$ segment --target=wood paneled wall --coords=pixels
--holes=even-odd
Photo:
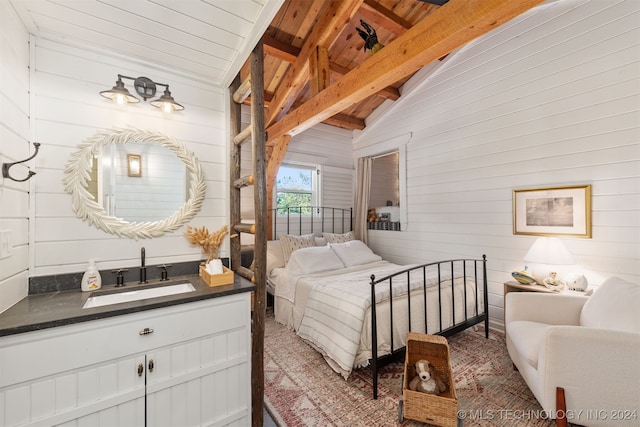
[[[118,57],[83,46],[72,46],[53,40],[36,37],[33,68],[35,75],[31,86],[34,100],[33,129],[35,140],[41,142],[43,155],[36,159],[37,175],[34,180],[35,225],[32,251],[33,263],[32,276],[84,271],[88,258],[97,258],[98,269],[133,268],[140,266],[140,248],[145,246],[148,265],[201,259],[200,248],[189,244],[183,235],[185,227],[158,238],[137,240],[114,236],[98,230],[77,218],[71,209],[70,196],[63,191],[62,177],[69,156],[83,140],[102,129],[130,127],[159,131],[182,141],[198,158],[204,171],[207,187],[206,198],[201,211],[191,223],[194,227],[204,225],[215,230],[228,223],[228,158],[225,90],[164,70],[153,68],[132,58]],[[155,81],[170,84],[173,97],[185,106],[185,111],[166,116],[146,102],[118,107],[98,93],[113,86],[118,73],[134,77],[145,76]],[[227,246],[223,246],[220,256],[226,256]],[[128,81],[124,81],[129,90],[134,90]]]
[[[0,163],[20,161],[30,156],[33,151],[29,127],[30,104],[29,89],[29,65],[30,61],[29,34],[8,2],[0,2]],[[29,271],[29,191],[31,182],[17,182],[7,179],[3,179],[0,174],[0,230],[9,230],[12,256],[0,260],[0,313],[26,296]],[[13,166],[9,172],[17,179],[22,179],[28,175],[30,163]]]
[[[632,1],[573,1],[552,2],[520,17],[450,55],[440,65],[421,72],[406,86],[414,88],[354,139],[355,154],[376,143],[390,140],[402,133],[413,132],[407,147],[407,193],[408,227],[401,232],[370,231],[370,245],[385,258],[405,263],[488,255],[490,316],[493,327],[503,328],[503,282],[511,279],[510,272],[524,268],[523,257],[536,238],[512,234],[512,189],[577,184],[592,184],[593,239],[562,238],[578,262],[568,269],[584,273],[592,285],[598,285],[607,277],[613,275],[640,281],[640,61],[640,4]]]

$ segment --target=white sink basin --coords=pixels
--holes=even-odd
[[[182,282],[170,285],[151,288],[146,288],[110,294],[100,295],[89,297],[82,308],[90,308],[139,300],[179,294],[196,291],[191,283],[187,282]]]

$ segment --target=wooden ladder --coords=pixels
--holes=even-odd
[[[231,145],[230,168],[230,220],[231,224],[230,257],[232,270],[241,276],[253,282],[256,286],[253,302],[251,363],[252,369],[251,385],[252,389],[252,426],[263,426],[264,390],[264,341],[266,298],[266,256],[267,222],[266,145],[264,110],[263,44],[260,40],[250,55],[250,75],[242,84],[239,72],[230,87],[230,125]],[[254,200],[255,224],[242,223],[240,203],[241,187],[254,186]],[[250,233],[254,235],[253,263],[250,268],[242,267],[241,262],[241,233]],[[247,141],[251,141],[253,161],[252,166],[252,174],[248,176],[241,176],[241,147]],[[245,129],[241,129],[241,105],[251,93],[251,123]]]

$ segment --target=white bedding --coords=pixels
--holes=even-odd
[[[322,353],[330,366],[346,378],[354,367],[366,366],[372,356],[371,341],[370,277],[372,273],[379,278],[411,267],[378,261],[352,267],[310,274],[293,274],[286,268],[276,268],[271,272],[270,280],[275,286],[275,316],[277,321],[290,327]],[[433,333],[453,325],[451,305],[451,284],[442,277],[445,286],[440,296],[442,300],[442,325],[440,320],[438,298],[437,275],[429,273],[428,277],[427,304],[428,332]],[[402,347],[408,330],[406,274],[394,280],[393,296],[394,326],[393,334],[394,348]],[[378,330],[378,357],[391,351],[391,334],[389,324],[389,286],[377,286],[376,291]],[[424,309],[422,285],[421,269],[419,274],[411,273],[411,295],[412,331],[424,332]],[[461,275],[456,275],[454,297],[456,301],[456,323],[464,318],[464,281]],[[475,284],[467,280],[466,304],[468,317],[476,315]]]

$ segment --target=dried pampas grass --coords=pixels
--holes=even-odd
[[[187,231],[184,233],[191,244],[199,245],[208,256],[207,263],[214,259],[218,258],[218,250],[230,228],[226,225],[219,230],[212,233],[204,226],[199,228],[195,228],[187,225]]]

